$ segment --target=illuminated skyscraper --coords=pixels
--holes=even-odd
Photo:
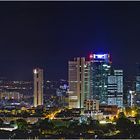
[[[85,60],[85,58],[81,58],[77,57],[79,58],[74,58],[74,61],[69,61],[69,69],[68,67],[69,71],[68,75],[69,83],[69,107],[72,108],[83,108],[84,106],[84,102],[85,98],[89,95],[90,86],[89,88],[89,66],[88,61]]]
[[[36,67],[33,71],[34,77],[34,107],[38,107],[37,106],[43,105],[43,69],[37,68]]]
[[[91,54],[90,56],[90,60],[86,62],[85,58],[75,58],[74,61],[69,61],[69,107],[72,108],[85,108],[84,103],[88,103],[93,101],[94,100],[99,100],[100,104],[117,105],[120,107],[123,107],[123,70],[114,70],[111,65],[110,56],[109,54]]]
[[[140,63],[137,63],[136,66],[137,66],[136,71],[136,84],[135,88],[136,92],[136,103],[139,107],[140,105]]]
[[[138,63],[135,65],[137,66],[136,71],[136,92],[139,93],[140,93],[140,64]]]
[[[127,98],[127,103],[129,107],[133,107],[136,106],[136,95],[135,91],[129,90]]]
[[[111,66],[110,55],[108,54],[91,54],[90,57],[91,60],[90,61],[91,65],[90,63],[90,82],[91,80],[90,88],[91,98],[96,99],[97,99],[101,102],[99,103],[103,103],[107,104],[107,98],[108,90],[107,92],[108,78],[109,73],[110,75]]]
[[[113,70],[113,73],[112,74],[108,76],[108,105],[117,105],[119,107],[123,107],[123,70]]]
[[[116,76],[117,84],[117,92],[122,94],[123,92],[123,70],[119,70],[121,69],[117,70],[114,70],[114,75]]]

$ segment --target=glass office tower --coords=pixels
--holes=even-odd
[[[90,57],[90,64],[91,62],[90,71],[91,88],[91,90],[90,90],[92,95],[91,95],[93,99],[95,99],[99,100],[101,104],[103,103],[107,104],[107,96],[108,92],[107,88],[108,82],[108,75],[110,74],[111,66],[110,55],[108,54],[91,54]]]

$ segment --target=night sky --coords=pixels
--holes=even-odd
[[[45,71],[45,78],[49,80],[55,80],[63,78],[67,80],[67,73],[68,61],[78,56],[88,57],[91,52],[97,52],[104,53],[109,52],[111,55],[114,67],[123,69],[126,77],[130,77],[134,76],[136,70],[135,68],[136,62],[140,62],[140,2],[69,2],[49,2],[0,2],[0,76],[10,79],[21,80],[28,80],[32,79],[32,69],[35,67],[42,67]]]

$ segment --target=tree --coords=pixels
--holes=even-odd
[[[130,116],[132,111],[133,110],[129,107],[126,107],[125,110],[127,116]]]
[[[105,133],[110,133],[115,131],[116,129],[115,130],[115,125],[110,123],[106,124],[104,124],[100,126],[100,129]]]
[[[137,114],[136,117],[136,121],[135,119],[136,124],[140,124],[140,114]]]
[[[64,135],[62,136],[67,135],[69,134],[69,129],[65,126],[59,126],[54,129],[56,129],[56,133],[59,135]]]
[[[81,123],[80,126],[79,130],[80,128],[81,131],[79,132],[83,134],[88,132],[89,128],[87,124],[83,123]]]
[[[79,126],[79,121],[74,121],[70,122],[70,123],[68,127],[70,134],[74,135],[79,133],[80,130],[79,129],[78,124]]]
[[[19,130],[27,130],[28,126],[27,122],[23,119],[17,119],[16,122],[17,125]]]
[[[44,133],[48,133],[46,132],[52,133],[55,127],[55,126],[52,121],[47,118],[43,119],[45,120],[41,120],[37,123],[38,129],[39,127],[43,134]]]
[[[23,111],[21,114],[22,117],[25,118],[29,117],[30,115],[30,113],[26,111]]]
[[[136,124],[133,129],[133,136],[132,134],[133,137],[131,138],[136,139],[140,139],[140,132],[139,134],[140,130],[140,125],[138,125]]]
[[[0,118],[0,126],[2,126],[4,121]]]
[[[118,114],[118,118],[126,118],[125,114],[123,113],[125,112],[121,112]]]
[[[17,129],[11,132],[11,138],[14,139],[25,139],[29,138],[28,132],[26,131],[21,130]]]
[[[16,124],[16,121],[12,120],[11,122],[10,120],[10,125],[13,126],[17,125]]]
[[[132,136],[133,130],[132,132],[134,125],[127,117],[126,119],[126,115],[125,117],[124,113],[121,112],[119,115],[119,116],[116,122],[116,126],[120,131],[126,138],[130,138],[131,134]]]
[[[89,128],[92,130],[98,130],[100,127],[99,121],[97,120],[95,120],[91,119],[89,124]]]

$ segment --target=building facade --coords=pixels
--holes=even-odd
[[[140,63],[137,63],[136,66],[136,80],[135,84],[136,96],[136,103],[139,107],[140,105]]]
[[[6,91],[4,92],[0,92],[0,99],[8,99],[6,100],[12,99],[19,100],[23,98],[23,95],[18,92],[10,92]]]
[[[91,99],[89,100],[85,100],[84,103],[84,109],[86,110],[99,111],[99,100],[92,99],[94,100]]]
[[[38,107],[37,106],[43,105],[43,69],[37,68],[36,67],[33,71],[34,77],[34,107]]]
[[[88,61],[83,58],[74,58],[74,61],[69,61],[69,73],[68,77],[69,81],[69,107],[72,108],[84,108],[86,109],[88,103],[92,104],[93,100],[98,100],[100,104],[112,105],[116,105],[120,107],[124,106],[123,105],[123,70],[114,70],[111,65],[112,63],[110,59],[110,54],[92,54],[91,53],[90,58]],[[87,103],[86,105],[84,104]]]
[[[91,90],[90,91],[92,95],[92,98],[95,99],[99,100],[101,104],[103,103],[107,104],[107,95],[108,93],[107,88],[108,82],[107,84],[108,80],[107,82],[108,78],[109,73],[110,74],[111,63],[110,59],[110,55],[108,54],[94,54],[90,55],[90,75],[91,87],[90,85]]]
[[[119,107],[123,107],[123,70],[113,70],[113,73],[112,71],[111,75],[108,76],[108,105],[117,105]]]
[[[69,92],[69,108],[83,108],[84,106],[84,101],[89,95],[89,66],[88,61],[86,61],[84,57],[81,58],[77,57],[79,58],[74,58],[74,60],[73,61],[69,61],[68,66],[68,75],[69,89],[68,94]]]
[[[134,107],[136,104],[136,92],[131,90],[129,90],[127,98],[127,105],[130,107]]]

